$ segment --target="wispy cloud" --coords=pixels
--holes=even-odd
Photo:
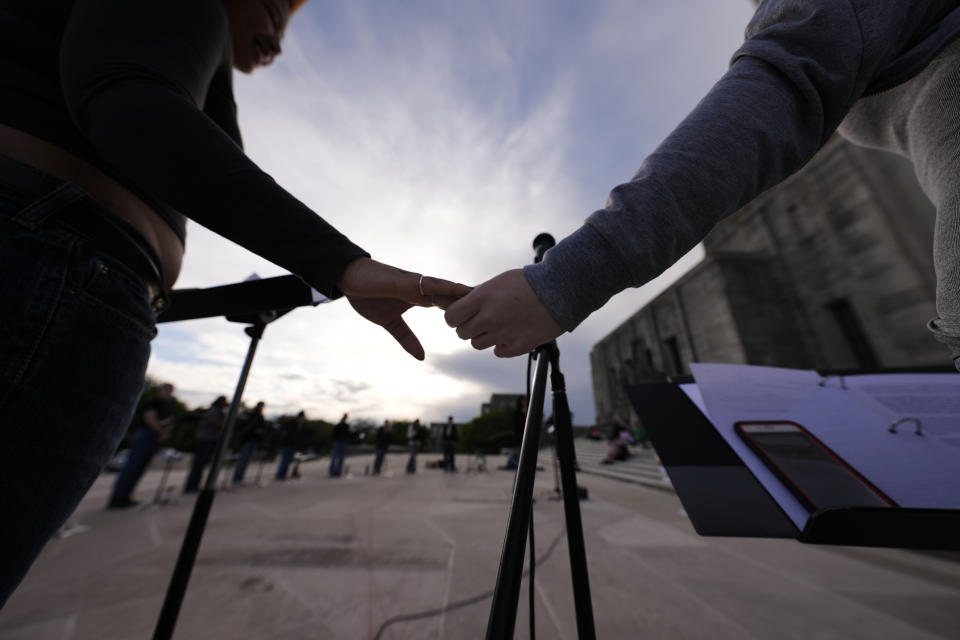
[[[236,93],[247,153],[286,188],[379,259],[410,269],[474,284],[530,260],[532,237],[545,230],[560,238],[576,229],[616,183],[628,179],[659,138],[675,124],[723,69],[751,12],[748,0],[649,1],[440,3],[411,1],[394,5],[359,1],[347,3],[309,3],[297,14],[276,67],[236,79]],[[435,310],[413,310],[406,315],[429,353],[426,364],[409,359],[383,330],[360,320],[343,301],[293,312],[268,327],[249,380],[247,398],[266,400],[269,414],[300,410],[333,420],[346,410],[356,417],[471,418],[492,391],[523,391],[524,359],[503,361],[460,342]],[[178,383],[178,394],[204,404],[233,389],[249,341],[238,326],[220,319],[161,326],[149,372]],[[593,419],[588,353],[591,346],[657,292],[660,283],[618,296],[561,342],[564,369],[578,423]],[[282,270],[192,224],[182,286],[209,286],[240,280],[255,271],[265,278]]]

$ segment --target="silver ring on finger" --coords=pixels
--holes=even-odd
[[[418,288],[420,296],[424,296],[426,295],[424,292],[423,288],[423,284],[424,276],[420,275],[418,283]]]

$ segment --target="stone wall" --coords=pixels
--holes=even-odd
[[[726,362],[817,369],[866,369],[948,364],[946,350],[929,335],[924,324],[934,316],[934,277],[931,254],[934,210],[918,187],[909,163],[892,155],[858,148],[835,136],[807,166],[784,183],[764,193],[716,227],[704,242],[706,259],[593,347],[591,362],[598,424],[634,416],[621,386],[689,372],[689,362]]]

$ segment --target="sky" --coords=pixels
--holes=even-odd
[[[405,269],[474,285],[533,260],[532,238],[546,231],[558,240],[576,230],[590,213],[604,206],[609,190],[630,178],[645,158],[723,74],[752,13],[752,0],[490,0],[480,3],[443,0],[392,2],[311,0],[293,16],[277,62],[248,76],[236,73],[234,89],[246,153],[280,184],[377,259]],[[407,355],[384,330],[356,316],[344,299],[294,311],[267,326],[248,379],[244,403],[265,402],[268,417],[305,410],[309,418],[335,421],[346,411],[355,419],[471,420],[493,393],[524,393],[527,357],[500,359],[459,340],[438,309],[412,309],[404,316],[424,345],[427,360],[420,362]],[[176,384],[176,396],[190,406],[207,406],[218,395],[232,396],[250,342],[241,325],[212,318],[159,325],[148,370],[150,377]],[[575,425],[592,424],[595,416],[589,358],[590,348],[702,258],[699,247],[655,281],[619,294],[573,331],[557,339]],[[240,281],[255,273],[262,277],[283,275],[286,271],[190,222],[184,268],[176,288],[216,286]]]

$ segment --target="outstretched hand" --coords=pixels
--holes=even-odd
[[[470,291],[470,287],[442,279],[423,276],[374,261],[368,258],[359,258],[348,265],[337,284],[358,314],[388,331],[406,351],[419,360],[424,360],[425,354],[420,341],[403,319],[401,315],[413,306],[431,307],[436,306],[443,309]]]
[[[457,334],[461,339],[470,340],[475,349],[484,349],[494,346],[494,354],[499,357],[512,357],[524,354],[562,334],[564,330],[554,319],[532,289],[521,269],[515,269],[503,273],[480,285],[463,297],[449,305],[444,316],[448,325],[457,329]]]

